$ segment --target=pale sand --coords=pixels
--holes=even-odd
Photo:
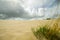
[[[39,20],[27,21],[21,21],[17,20],[19,21],[13,20],[0,20],[0,40],[37,40],[35,36],[33,34],[31,28],[35,28],[40,25],[44,25],[48,23],[50,20],[49,21],[47,20]]]

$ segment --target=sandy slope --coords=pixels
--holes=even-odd
[[[0,21],[0,40],[37,40],[31,31],[31,28],[34,28],[40,25],[44,25],[50,21],[44,20],[40,20],[28,21],[21,21],[17,20],[19,21],[13,20],[3,20],[5,21],[1,20]]]

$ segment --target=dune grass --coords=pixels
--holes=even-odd
[[[50,24],[47,24],[43,26],[39,26],[39,28],[34,29],[33,27],[32,31],[34,35],[35,35],[38,40],[60,40],[60,27],[59,26],[60,18],[56,18],[58,19],[52,20]]]

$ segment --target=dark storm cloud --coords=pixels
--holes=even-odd
[[[10,1],[5,0],[4,2],[4,0],[0,0],[0,19],[8,19],[14,17],[14,18],[17,17],[24,18],[28,18],[29,17],[28,13],[24,11],[24,10],[17,1],[16,5],[15,2],[14,4],[12,0],[12,2]]]

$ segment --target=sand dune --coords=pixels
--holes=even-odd
[[[19,21],[13,20],[0,20],[0,40],[37,40],[33,34],[31,30],[31,28],[35,28],[40,25],[44,25],[50,22],[47,20],[39,20],[27,21],[21,21],[17,20]]]

